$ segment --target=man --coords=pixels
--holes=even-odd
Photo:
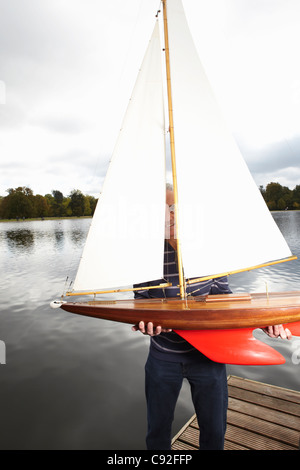
[[[176,404],[184,377],[188,380],[200,430],[199,450],[222,450],[224,446],[224,438],[226,429],[228,397],[227,390],[227,377],[225,364],[217,363],[210,360],[181,337],[171,330],[164,329],[160,326],[154,328],[152,323],[145,324],[141,322],[133,327],[133,331],[139,331],[151,337],[149,354],[145,368],[148,428],[146,440],[148,450],[169,450],[171,446],[171,429]],[[164,279],[173,285],[165,290],[160,289],[142,290],[135,293],[136,298],[165,297],[176,297],[179,292],[178,284],[179,282],[176,251],[176,230],[174,216],[174,195],[171,188],[167,186],[166,197],[166,202],[169,215],[166,219],[166,234],[164,264]],[[221,277],[189,286],[187,292],[193,295],[222,294],[231,293],[226,277]],[[271,336],[290,337],[291,333],[280,325],[275,327],[270,327],[266,332]],[[154,283],[149,282],[138,286],[145,287]]]

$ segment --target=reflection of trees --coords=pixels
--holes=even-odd
[[[87,233],[79,229],[75,229],[77,230],[72,230],[70,233],[70,238],[73,244],[75,245],[79,245],[85,242],[87,234]]]
[[[9,248],[13,250],[17,248],[18,249],[22,250],[23,249],[27,249],[32,247],[34,243],[34,235],[32,231],[27,229],[22,229],[24,230],[10,230],[6,232],[6,238]]]
[[[56,244],[57,247],[62,248],[64,241],[64,232],[61,230],[56,230],[54,233],[55,240]]]
[[[11,227],[1,233],[10,251],[15,252],[21,252],[32,251],[32,249],[45,249],[49,250],[52,246],[55,251],[61,251],[65,248],[65,243],[69,241],[73,247],[79,248],[83,246],[87,237],[88,225],[90,225],[91,219],[86,219],[82,220],[67,220],[64,224],[62,221],[24,222],[25,227],[23,226],[23,222],[18,223],[16,222],[12,224],[17,228]],[[32,229],[28,228],[32,223]]]

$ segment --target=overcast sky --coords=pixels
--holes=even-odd
[[[0,195],[5,196],[7,189],[19,186],[29,186],[35,194],[45,194],[57,189],[68,195],[72,189],[79,189],[85,194],[98,195],[140,64],[154,26],[155,14],[160,5],[158,0],[0,0]],[[257,184],[264,185],[274,180],[293,189],[300,181],[300,64],[299,55],[300,33],[300,0],[182,0],[199,53],[223,110]]]

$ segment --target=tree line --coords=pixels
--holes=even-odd
[[[4,197],[0,197],[0,219],[17,219],[55,217],[69,217],[92,216],[98,200],[93,196],[85,195],[78,189],[72,191],[68,196],[64,196],[62,192],[58,190],[53,190],[51,194],[41,195],[34,195],[32,190],[27,187],[19,187],[15,189],[11,188],[7,190],[8,195]],[[300,210],[300,185],[298,185],[292,190],[278,183],[271,182],[266,187],[260,186],[260,190],[269,210]]]
[[[266,187],[260,186],[260,190],[263,197],[270,211],[279,210],[300,210],[300,185],[296,185],[294,189],[292,190],[287,187],[275,182],[270,182]]]
[[[97,199],[92,196],[85,195],[79,190],[73,190],[68,196],[64,196],[62,192],[58,190],[53,190],[51,194],[47,194],[43,196],[38,194],[34,195],[32,190],[27,187],[19,187],[15,189],[11,188],[7,190],[8,195],[4,197],[0,197],[0,219],[21,219],[34,218],[57,217],[69,217],[92,216],[96,207]]]

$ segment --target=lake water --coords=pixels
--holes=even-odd
[[[146,418],[144,392],[144,365],[147,356],[149,338],[137,333],[133,333],[128,325],[77,316],[49,306],[50,301],[59,297],[64,289],[66,276],[74,277],[91,219],[62,220],[0,223],[1,282],[0,287],[1,303],[0,326],[0,363],[4,344],[6,349],[6,364],[0,364],[0,449],[104,449],[108,450],[145,449]],[[259,331],[257,335],[266,342],[275,346],[286,357],[286,365],[255,367],[227,366],[228,373],[300,391],[300,366],[292,358],[297,338],[289,342],[281,340],[271,340]],[[299,260],[230,277],[232,291],[264,291],[267,281],[269,291],[300,290],[300,277]],[[300,258],[300,212],[278,212],[273,215],[288,242],[293,253]],[[188,384],[184,384],[179,398],[174,424],[174,434],[191,416],[193,411]]]

